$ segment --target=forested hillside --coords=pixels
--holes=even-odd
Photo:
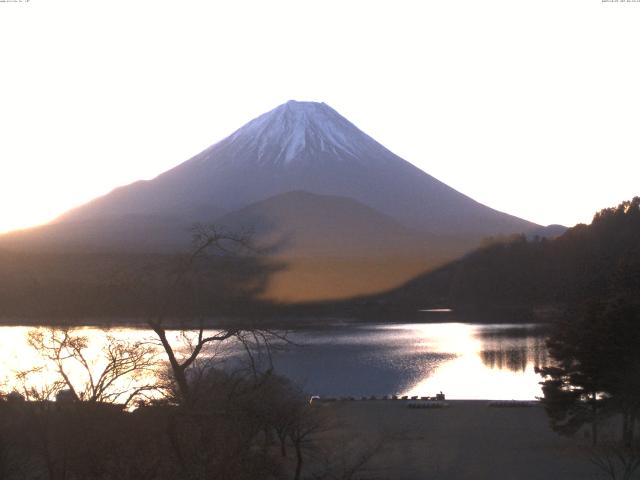
[[[487,241],[485,246],[446,266],[424,275],[381,297],[374,302],[406,307],[450,306],[455,307],[535,307],[564,304],[594,297],[640,292],[640,196],[633,199],[596,213],[590,225],[579,224],[553,240],[518,236]]]

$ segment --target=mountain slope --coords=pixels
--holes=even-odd
[[[0,248],[25,251],[60,252],[94,252],[98,253],[113,252],[163,253],[187,250],[190,246],[195,219],[157,214],[137,214],[112,215],[58,222],[23,230],[16,231],[0,236]],[[213,216],[212,221],[216,218],[212,211]]]

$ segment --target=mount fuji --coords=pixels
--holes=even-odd
[[[287,240],[275,255],[287,261],[289,268],[273,280],[275,298],[291,300],[348,296],[390,288],[425,270],[463,253],[476,245],[483,237],[533,231],[539,225],[492,209],[451,188],[388,150],[324,103],[290,101],[251,121],[229,136],[187,161],[149,181],[140,181],[116,189],[110,193],[66,213],[50,224],[0,237],[0,245],[6,248],[105,251],[164,251],[187,248],[190,240],[187,228],[196,221],[254,230],[258,241],[276,238]]]
[[[62,216],[59,221],[75,221],[115,215],[148,214],[198,218],[209,215],[210,220],[222,212],[229,212],[277,194],[299,190],[324,195],[333,195],[351,198],[393,217],[408,227],[441,234],[458,234],[480,236],[518,232],[536,228],[534,224],[489,208],[456,191],[389,151],[324,103],[290,101],[253,120],[228,137],[187,161],[149,181],[141,181],[115,190],[109,194]]]

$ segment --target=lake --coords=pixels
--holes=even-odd
[[[534,367],[544,365],[547,359],[543,330],[536,324],[411,323],[397,324],[342,324],[288,334],[291,344],[280,343],[270,357],[276,371],[300,383],[309,394],[325,396],[415,395],[432,396],[441,391],[450,399],[506,399],[531,400],[541,395],[540,378],[534,371]],[[29,377],[31,384],[50,383],[56,378],[55,370],[27,344],[26,337],[32,327],[0,327],[0,350],[2,354],[0,365],[0,379],[4,380],[5,390],[16,388],[15,373],[19,371],[35,370]],[[91,361],[97,368],[101,361],[100,351],[105,341],[105,331],[87,327],[78,330],[88,338]],[[222,366],[245,360],[245,355],[235,346],[229,344],[216,349],[216,359]],[[108,331],[113,337],[140,340],[153,338],[148,330],[118,328]],[[171,338],[177,345],[180,341],[178,332],[172,332]],[[265,365],[267,354],[255,357]]]

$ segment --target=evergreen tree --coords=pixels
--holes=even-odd
[[[549,415],[553,429],[565,434],[573,434],[586,423],[591,423],[593,444],[597,443],[597,422],[604,415],[621,414],[623,419],[622,441],[628,446],[632,443],[637,414],[640,409],[640,311],[634,298],[622,295],[599,302],[591,302],[586,309],[574,310],[556,325],[548,341],[549,351],[556,364],[538,370],[546,379],[542,382],[544,395],[543,402]]]

